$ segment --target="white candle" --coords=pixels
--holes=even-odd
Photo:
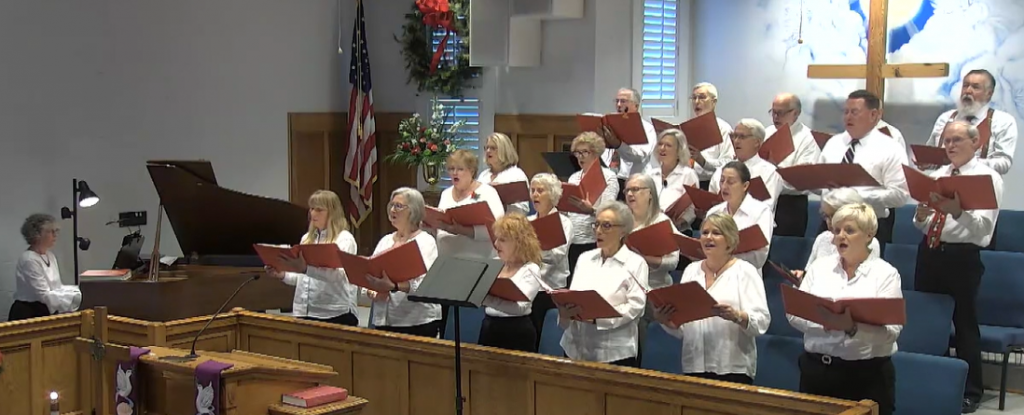
[[[58,397],[59,397],[57,392],[54,391],[49,394],[50,402],[50,415],[60,415],[59,404]]]

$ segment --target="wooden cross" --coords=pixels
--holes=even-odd
[[[885,78],[910,78],[945,77],[949,75],[949,63],[916,63],[890,64],[886,62],[888,28],[887,24],[888,10],[888,0],[870,0],[868,32],[867,65],[849,64],[814,64],[808,65],[808,78],[817,79],[866,79],[866,90],[884,100]]]

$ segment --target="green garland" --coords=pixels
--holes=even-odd
[[[469,31],[467,19],[469,0],[449,0],[450,8],[454,15],[455,32],[462,41],[455,44],[459,51],[455,63],[442,59],[437,71],[430,73],[430,64],[434,53],[430,36],[434,29],[426,26],[423,22],[423,15],[414,2],[411,12],[406,14],[401,37],[395,36],[395,40],[402,45],[402,53],[408,75],[407,84],[415,82],[419,92],[427,91],[433,94],[454,97],[462,97],[464,89],[472,88],[471,82],[481,73],[480,67],[469,67]],[[449,36],[449,44],[452,44],[453,36]]]

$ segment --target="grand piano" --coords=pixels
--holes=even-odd
[[[307,209],[285,201],[251,195],[219,187],[211,163],[207,161],[148,161],[147,167],[163,208],[184,256],[172,267],[160,270],[156,281],[150,281],[147,272],[136,273],[129,280],[81,280],[82,309],[106,305],[110,314],[150,321],[167,321],[213,314],[240,285],[255,274],[263,272],[262,264],[252,247],[253,243],[295,244],[308,228]],[[262,278],[250,283],[242,289],[226,308],[241,307],[251,310],[291,309],[294,288],[274,279]]]

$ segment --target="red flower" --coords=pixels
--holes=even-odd
[[[438,147],[436,144],[430,144],[429,149],[432,151],[437,151]]]
[[[413,148],[411,151],[411,153],[415,155],[419,153],[420,152],[419,148]]]
[[[446,145],[450,145],[450,143],[451,145],[450,140],[446,139],[445,141],[444,139],[444,144]]]
[[[402,147],[404,150],[408,150],[410,149],[410,145],[407,141],[406,143],[403,143]]]
[[[426,139],[424,138],[420,138],[419,141],[421,143],[425,143],[426,141]]]
[[[444,13],[450,11],[449,2],[446,0],[416,0],[416,4],[420,11],[425,14],[428,14],[432,12],[439,12]]]
[[[424,132],[426,131],[426,127],[420,127],[420,131],[419,129],[420,132]]]

